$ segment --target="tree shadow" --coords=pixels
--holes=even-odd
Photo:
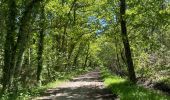
[[[38,100],[115,100],[117,97],[117,95],[113,94],[112,91],[104,87],[101,76],[100,77],[100,72],[96,71],[95,72],[91,72],[84,75],[81,75],[77,77],[70,80],[71,81],[65,84],[67,85],[63,84],[64,85],[57,87],[59,88],[51,89],[47,90],[45,93],[41,94],[43,96],[39,98],[41,99],[35,99]]]
[[[113,94],[112,91],[109,90],[105,88],[101,88],[96,86],[82,86],[84,87],[69,88],[71,87],[67,88],[61,88],[53,89],[49,90],[44,93],[42,98],[38,100],[115,100],[117,97],[117,95]]]

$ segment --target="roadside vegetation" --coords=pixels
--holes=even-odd
[[[113,93],[117,95],[120,100],[169,100],[170,98],[170,96],[169,96],[161,91],[153,89],[154,88],[148,88],[141,86],[138,84],[134,84],[124,77],[124,78],[115,75],[110,73],[108,70],[106,71],[107,70],[103,71],[103,79],[106,86],[111,90],[112,90]]]
[[[126,96],[130,98],[130,94],[123,95],[125,91],[122,90],[118,92],[113,84],[116,79],[121,87],[133,92],[132,94],[140,97],[140,93],[149,97],[152,95],[149,91],[135,85],[131,85],[130,83],[139,84],[144,87],[150,88],[161,91],[166,94],[170,95],[170,16],[170,0],[0,0],[0,93],[0,97],[7,99],[12,100],[34,94],[34,88],[36,92],[42,89],[40,88],[45,88],[47,84],[58,81],[68,79],[72,77],[88,71],[103,66],[115,75],[112,81],[110,78],[105,82],[123,98]],[[123,77],[123,80],[115,77],[117,76]],[[156,93],[153,98],[158,99]],[[132,90],[128,88],[132,86]],[[141,92],[137,92],[141,88]],[[129,81],[122,81],[126,79]]]

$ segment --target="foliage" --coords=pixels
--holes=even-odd
[[[73,78],[74,77],[80,74],[82,74],[92,70],[93,69],[88,69],[84,70],[78,70],[74,72],[58,77],[60,78],[56,80],[43,85],[39,87],[25,88],[18,91],[17,94],[13,93],[14,92],[10,92],[8,93],[3,95],[1,99],[2,100],[14,100],[15,97],[16,99],[17,100],[29,100],[35,97],[39,96],[45,91],[51,88],[56,88],[56,87],[64,82],[66,82]]]
[[[120,11],[121,9],[120,2],[125,0],[28,0],[0,0],[0,80],[0,86],[2,92],[7,93],[15,92],[20,90],[31,89],[38,86],[44,85],[56,80],[65,78],[70,73],[80,73],[89,69],[93,69],[100,66],[106,66],[111,72],[121,76],[129,76],[128,72],[129,64],[130,63],[129,58],[134,64],[134,70],[137,77],[144,77],[155,82],[165,82],[166,84],[170,84],[169,80],[170,66],[170,23],[170,0],[126,0],[125,14]],[[128,46],[131,55],[127,57],[127,48]],[[126,22],[123,29],[121,23],[122,21]],[[127,31],[125,35],[122,31],[126,27]],[[129,42],[129,46],[125,45],[127,40]],[[124,39],[124,35],[126,38],[126,42]]]
[[[105,85],[110,89],[111,89],[113,93],[116,93],[121,100],[134,100],[132,99],[139,100],[143,99],[148,100],[169,100],[170,98],[170,97],[157,91],[150,89],[142,88],[144,87],[140,86],[134,84],[129,81],[126,80],[126,79],[113,75],[107,73],[109,72],[104,71],[103,73]]]

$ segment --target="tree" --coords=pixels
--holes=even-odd
[[[18,21],[20,22],[19,29],[18,33],[16,33],[17,27],[15,26],[19,25],[16,23],[17,15],[17,4],[15,0],[11,1],[8,0],[7,3],[9,9],[8,10],[8,18],[6,22],[7,28],[7,32],[5,44],[4,64],[3,71],[3,86],[2,93],[4,93],[4,91],[9,90],[13,88],[14,88],[15,85],[17,90],[18,76],[19,75],[22,65],[23,59],[23,55],[27,45],[29,33],[28,35],[28,24],[31,18],[31,14],[33,10],[33,8],[36,4],[40,2],[42,0],[34,0],[30,2],[26,6],[24,10],[21,19]],[[17,41],[16,39],[17,37]]]
[[[4,60],[3,75],[3,83],[2,94],[9,86],[10,88],[12,76],[11,74],[13,73],[13,70],[10,69],[13,69],[14,61],[13,57],[15,48],[14,45],[15,45],[14,42],[15,35],[16,25],[16,1],[14,0],[10,1],[8,0],[7,3],[8,6],[6,7],[10,8],[8,10],[8,18],[6,22],[7,28],[7,33],[5,42],[4,51],[5,49]]]
[[[126,24],[125,17],[126,5],[126,1],[124,0],[120,0],[120,15],[121,29],[121,33],[122,39],[124,46],[126,58],[127,63],[128,67],[129,79],[134,83],[136,83],[136,75],[135,74],[133,62],[131,54],[130,46],[128,38]]]
[[[45,18],[44,5],[42,1],[41,4],[41,9],[40,7],[41,11],[40,20],[41,21],[39,27],[40,25],[40,29],[38,37],[39,38],[38,43],[38,50],[37,55],[38,55],[37,59],[38,63],[37,70],[37,81],[41,87],[41,75],[43,67],[43,56],[42,58],[43,55],[44,41],[45,32],[44,34],[45,26]]]

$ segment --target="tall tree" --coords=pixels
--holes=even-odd
[[[38,59],[37,73],[37,81],[39,84],[40,86],[41,84],[41,76],[43,65],[43,56],[42,58],[43,53],[44,41],[44,35],[45,37],[44,31],[45,27],[44,29],[45,21],[45,16],[44,9],[44,5],[45,4],[41,3],[41,7],[42,5],[41,10],[41,16],[40,20],[41,20],[40,24],[40,28],[39,37],[38,35],[39,39],[38,44],[38,49],[37,56],[38,54],[37,61]]]
[[[17,21],[17,14],[18,12],[16,2],[15,0],[8,0],[7,3],[9,9],[8,10],[8,17],[6,22],[7,26],[7,31],[5,47],[4,61],[3,74],[3,87],[2,92],[3,94],[5,90],[9,90],[10,89],[15,88],[14,85],[17,86],[18,81],[14,79],[18,79],[18,76],[21,69],[23,59],[22,58],[28,42],[28,36],[29,36],[28,32],[29,22],[31,18],[31,14],[33,10],[33,8],[36,4],[40,2],[42,0],[33,0],[26,5],[21,18],[19,20],[19,30],[17,33],[17,27],[16,27],[18,24],[16,23]]]
[[[121,28],[121,34],[122,38],[125,51],[126,59],[128,67],[129,79],[134,83],[136,83],[136,75],[135,74],[133,62],[131,54],[130,46],[127,33],[127,30],[125,17],[126,5],[126,1],[124,0],[120,0],[120,14]]]
[[[8,9],[8,17],[6,22],[7,28],[7,32],[5,44],[4,50],[5,48],[4,60],[3,75],[3,85],[2,94],[7,88],[8,87],[9,87],[11,83],[11,77],[12,79],[11,74],[13,72],[11,72],[14,66],[11,65],[15,64],[13,62],[12,56],[13,57],[14,43],[15,34],[16,26],[16,1],[14,0],[8,0],[7,3],[8,7],[7,5]]]

